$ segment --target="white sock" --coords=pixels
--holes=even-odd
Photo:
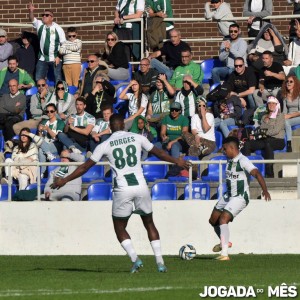
[[[156,263],[160,263],[164,264],[164,260],[163,259],[161,249],[161,244],[160,240],[153,240],[155,241],[151,241],[150,243],[154,253],[156,261]]]
[[[127,239],[122,242],[121,241],[121,245],[124,249],[130,258],[132,262],[135,262],[138,256],[137,255],[133,246],[131,239]]]
[[[228,256],[228,251],[229,235],[229,228],[228,224],[222,224],[224,225],[220,225],[221,237],[221,242],[222,248],[221,255],[226,256]]]

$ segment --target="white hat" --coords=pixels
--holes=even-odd
[[[4,29],[0,28],[0,36],[5,36],[6,38],[7,34],[7,33]]]

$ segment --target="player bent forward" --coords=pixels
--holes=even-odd
[[[229,241],[229,230],[228,223],[233,221],[234,218],[248,205],[250,197],[249,194],[249,174],[256,178],[262,189],[266,201],[271,200],[270,195],[268,192],[264,179],[259,171],[246,156],[242,155],[239,151],[239,141],[237,138],[230,136],[223,140],[223,151],[228,159],[226,167],[226,184],[227,190],[215,206],[210,217],[209,222],[213,226],[216,233],[220,239],[221,243],[216,245],[213,249],[214,253],[221,251],[221,255],[216,258],[218,260],[229,260],[228,249],[232,245]]]
[[[152,217],[152,202],[148,187],[142,171],[141,162],[141,153],[143,149],[155,155],[161,159],[175,164],[186,169],[190,168],[190,163],[180,158],[174,158],[170,156],[150,143],[147,138],[141,135],[124,131],[124,118],[119,115],[112,115],[110,118],[110,128],[112,132],[111,137],[96,147],[91,157],[83,164],[76,169],[73,173],[66,177],[58,180],[52,184],[52,188],[59,188],[63,186],[68,182],[84,174],[104,156],[107,157],[113,172],[114,181],[112,213],[114,228],[119,241],[133,263],[131,273],[138,272],[139,268],[143,266],[142,261],[138,257],[133,246],[131,239],[126,229],[128,221],[132,213],[136,213],[140,214],[156,259],[157,266],[159,272],[166,272],[167,270],[162,256],[160,238]]]

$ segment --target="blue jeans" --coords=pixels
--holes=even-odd
[[[47,78],[47,73],[48,75],[49,68],[53,70],[55,84],[58,81],[62,80],[62,65],[61,61],[56,67],[54,63],[55,62],[47,62],[39,60],[38,61],[36,67],[36,72],[35,77],[37,82],[39,79],[43,79]],[[52,81],[54,79],[52,78],[48,78],[48,80]]]
[[[232,125],[236,125],[235,120],[236,119],[230,118],[224,120],[219,118],[215,118],[215,128],[218,129],[219,127],[222,133],[225,138],[228,136],[230,131],[229,132],[228,126]]]
[[[73,147],[77,148],[78,149],[82,152],[86,151],[86,148],[84,148],[77,143],[77,142],[70,138],[67,134],[60,132],[57,136],[58,140],[67,148],[69,149]]]
[[[170,80],[172,76],[174,71],[164,64],[158,60],[154,58],[150,60],[150,66],[155,69],[160,73],[162,73],[166,74],[168,80]]]
[[[212,69],[212,80],[214,84],[216,83],[220,83],[222,77],[223,80],[234,71],[234,69],[230,67],[216,67]]]
[[[106,134],[104,135],[103,135],[100,137],[100,141],[98,142],[96,142],[92,137],[89,142],[90,147],[90,151],[93,152],[98,145],[101,145],[99,144],[107,140],[111,135],[112,134]]]
[[[43,141],[39,149],[38,148],[38,153],[39,161],[41,162],[45,162],[47,161],[46,157],[46,153],[49,152],[53,154],[56,154],[60,152],[60,148],[58,144],[58,142],[50,143],[46,143],[48,142]],[[46,166],[41,166],[41,174],[43,174],[46,170]]]
[[[291,127],[295,125],[299,125],[300,123],[300,116],[298,117],[296,117],[288,119],[285,120],[285,128],[287,139],[287,141],[291,141],[292,139],[292,129]]]
[[[172,146],[170,151],[168,151],[172,157],[177,158],[179,157],[181,152],[182,152],[182,146],[179,142],[175,142]],[[164,146],[163,146],[161,142],[157,142],[154,144],[157,148],[166,150]]]

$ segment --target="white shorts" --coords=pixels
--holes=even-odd
[[[221,211],[226,211],[230,213],[233,217],[233,218],[237,216],[247,205],[248,204],[246,200],[242,196],[232,197],[229,198],[225,196],[226,197],[223,196],[217,203],[215,206],[215,209]]]
[[[113,195],[112,216],[116,218],[129,218],[133,212],[142,215],[147,215],[152,213],[152,200],[150,194],[149,189],[147,185],[139,185],[137,186],[132,186],[120,188],[114,188]]]

